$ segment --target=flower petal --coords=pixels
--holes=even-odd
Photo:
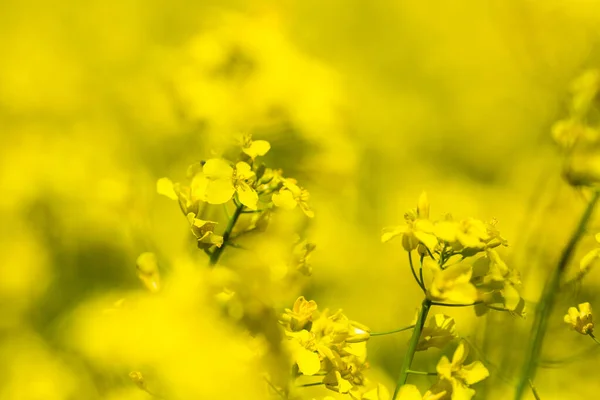
[[[178,197],[175,191],[173,186],[173,182],[169,179],[165,177],[163,177],[158,180],[156,184],[157,193],[165,196],[173,200],[178,200]]]

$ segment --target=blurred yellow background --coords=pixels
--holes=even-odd
[[[569,82],[585,68],[600,65],[600,1],[585,0],[327,1],[63,1],[0,1],[0,215],[2,219],[0,288],[0,400],[150,399],[128,379],[129,371],[149,365],[148,382],[155,376],[176,399],[266,399],[264,384],[247,347],[196,290],[207,278],[193,261],[202,256],[193,245],[186,222],[173,202],[156,194],[156,180],[164,176],[182,180],[188,165],[211,156],[237,133],[247,131],[272,143],[266,161],[299,179],[310,192],[315,215],[307,234],[317,244],[310,281],[273,299],[277,308],[290,307],[300,293],[379,331],[409,325],[420,302],[420,290],[411,278],[400,244],[384,246],[379,242],[381,227],[399,224],[422,190],[428,191],[434,217],[449,212],[458,217],[498,218],[501,231],[511,244],[502,255],[523,274],[523,296],[533,303],[582,206],[581,196],[560,180],[560,161],[549,134],[551,124],[563,116]],[[471,310],[452,310],[459,333],[481,348],[499,369],[490,368],[492,378],[479,386],[477,398],[503,399],[511,392],[531,322],[500,313],[476,320]],[[539,372],[537,386],[543,399],[595,398],[600,388],[590,369],[598,359],[591,356]],[[579,301],[597,301],[598,274],[592,274],[585,284],[560,304],[545,358],[565,358],[592,345],[562,326],[563,309]],[[408,337],[405,333],[369,341],[370,377],[393,389]],[[135,259],[144,251],[159,253],[169,284],[161,301],[147,293],[136,276]],[[306,399],[339,396],[322,388],[309,388]],[[435,366],[439,354],[426,354],[417,360],[423,368]],[[125,315],[111,316],[113,304],[124,297]],[[594,241],[586,238],[581,253]]]

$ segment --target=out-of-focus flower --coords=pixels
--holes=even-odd
[[[430,288],[428,288],[427,295],[431,300],[452,303],[461,303],[470,304],[475,302],[479,299],[479,295],[475,287],[471,282],[472,272],[472,266],[465,263],[458,263],[450,266],[443,270],[436,265],[432,266],[434,276]]]
[[[213,221],[207,221],[196,218],[193,213],[189,213],[187,216],[189,222],[193,233],[197,239],[198,247],[200,248],[207,249],[213,246],[221,247],[223,244],[223,237],[214,233],[214,230],[217,223]]]
[[[291,210],[298,206],[299,206],[306,216],[310,218],[314,218],[314,213],[311,209],[308,203],[310,199],[310,195],[307,190],[298,186],[296,180],[291,178],[287,178],[283,180],[283,185],[280,190],[272,195],[272,200],[274,205],[283,209]]]
[[[426,350],[432,347],[441,348],[457,337],[455,326],[455,322],[453,318],[443,314],[437,314],[429,320],[428,324],[423,329],[418,343],[416,349],[418,351]]]
[[[144,285],[152,292],[157,292],[161,289],[160,277],[157,259],[154,253],[146,252],[139,255],[136,262],[138,274],[138,276]]]
[[[258,195],[252,186],[252,181],[255,175],[250,165],[244,162],[239,162],[233,167],[225,160],[218,158],[214,158],[206,161],[202,169],[202,173],[197,174],[192,181],[191,187],[192,195],[211,204],[222,204],[228,202],[236,192],[240,202],[251,210],[257,210]]]
[[[489,372],[485,366],[480,362],[476,361],[467,365],[464,365],[468,355],[468,350],[462,341],[457,348],[453,356],[451,361],[444,355],[440,360],[436,368],[440,380],[431,388],[432,392],[438,394],[446,391],[445,395],[439,398],[441,400],[469,400],[474,396],[475,392],[470,386],[485,379],[489,376]]]
[[[398,400],[437,400],[441,399],[446,395],[446,391],[434,394],[430,391],[427,391],[423,396],[418,388],[414,385],[408,384],[404,384],[400,389],[396,398]]]
[[[315,244],[307,241],[308,240],[303,240],[296,244],[292,252],[291,267],[296,270],[305,275],[309,276],[312,272],[312,268],[309,262],[310,254],[315,250],[316,246]]]
[[[409,212],[405,214],[406,225],[384,228],[381,237],[382,242],[386,242],[398,236],[402,236],[402,244],[405,250],[409,252],[416,249],[421,242],[431,251],[434,251],[438,243],[438,239],[433,233],[434,229],[434,225],[429,219],[429,204],[426,193],[422,193],[418,201],[417,209]]]
[[[591,306],[589,302],[584,302],[586,303],[579,304],[578,308],[574,307],[570,307],[567,313],[564,318],[564,321],[568,324],[576,331],[582,334],[587,335],[593,332],[594,325],[592,315],[592,310]]]
[[[265,140],[253,140],[251,134],[245,132],[239,139],[240,144],[243,152],[247,155],[253,160],[258,156],[263,156],[269,151],[271,147],[269,142]]]

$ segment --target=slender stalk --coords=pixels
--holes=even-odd
[[[426,292],[425,286],[423,284],[419,279],[416,273],[416,271],[413,264],[412,256],[411,252],[408,252],[408,256],[409,262],[413,276],[416,281],[423,291],[424,292]]]
[[[562,253],[556,268],[545,286],[539,306],[535,316],[531,332],[531,338],[526,354],[524,367],[517,386],[514,399],[521,400],[529,381],[534,379],[537,366],[547,328],[549,318],[555,305],[556,295],[559,291],[562,277],[572,257],[577,244],[584,234],[589,221],[600,196],[600,191],[594,191],[593,195],[580,219],[578,224]]]
[[[236,208],[233,215],[229,220],[228,224],[223,234],[223,243],[221,247],[217,247],[210,256],[210,265],[213,266],[217,264],[219,260],[222,253],[227,245],[233,229],[244,208],[243,204],[237,204]]]
[[[415,325],[409,325],[411,326],[404,327],[402,328],[389,331],[377,332],[371,332],[370,335],[371,337],[376,336],[380,336],[392,334],[404,331],[411,329],[415,327]]]
[[[531,379],[528,380],[528,381],[533,394],[536,400],[541,400],[541,399],[538,393],[536,388],[533,383]]]
[[[395,400],[402,385],[406,383],[411,365],[415,354],[417,345],[421,335],[422,330],[430,308],[432,303],[427,298],[423,300],[421,308],[418,315],[416,324],[414,328],[404,360],[401,368],[401,372],[396,385],[392,399]]]
[[[482,303],[484,302],[478,301],[477,302],[465,304],[441,303],[443,302],[431,302],[430,304],[433,306],[454,307],[465,307],[474,306]]]
[[[316,382],[314,383],[309,383],[297,385],[297,387],[305,387],[320,386],[325,384],[322,382]]]
[[[592,332],[588,333],[588,335],[598,344],[600,344],[600,342],[595,336]]]
[[[436,376],[437,374],[437,372],[427,372],[423,371],[407,370],[407,373],[410,374],[419,375]]]
[[[420,259],[419,276],[421,282],[424,290],[426,291],[426,287],[424,282],[423,269],[423,265],[424,255],[421,255]],[[435,260],[429,251],[428,249],[428,251],[433,260]]]

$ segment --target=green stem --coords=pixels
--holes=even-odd
[[[242,212],[244,207],[242,204],[238,204],[235,210],[233,216],[229,220],[228,224],[223,234],[223,243],[221,247],[217,247],[213,252],[210,257],[210,265],[213,266],[217,264],[219,260],[222,253],[227,245],[233,229],[236,223]]]
[[[536,400],[541,400],[541,399],[538,393],[536,388],[533,383],[531,379],[529,379],[528,382],[531,388],[533,394]]]
[[[523,371],[519,379],[515,393],[514,400],[521,400],[530,379],[534,379],[541,350],[549,319],[555,304],[556,299],[556,295],[559,291],[562,277],[572,257],[577,244],[585,232],[586,227],[600,196],[600,191],[594,191],[593,195],[580,219],[578,224],[562,253],[557,266],[544,288],[541,300],[532,327],[530,345],[527,349]]]
[[[419,279],[416,273],[416,271],[413,264],[412,256],[411,252],[408,252],[408,257],[411,270],[412,273],[414,278],[425,294],[426,290],[423,284]]]
[[[466,307],[473,306],[484,303],[480,301],[477,301],[477,302],[466,304],[455,304],[449,303],[433,302],[429,303],[433,306],[453,307]]]
[[[376,336],[381,336],[385,335],[392,334],[404,331],[411,329],[415,327],[415,325],[411,325],[409,326],[394,330],[381,332],[371,332],[370,335],[371,337]]]
[[[600,344],[600,342],[595,336],[592,332],[588,333],[588,335],[598,344]]]
[[[419,277],[423,287],[423,291],[424,289],[426,292],[426,287],[424,282],[423,271],[423,265],[424,255],[421,255],[420,260]],[[433,256],[430,257],[434,258],[433,257]],[[429,254],[431,255],[431,253]]]
[[[308,387],[324,385],[324,383],[322,382],[316,382],[314,383],[309,383],[305,384],[297,385],[297,387]]]
[[[402,385],[406,383],[411,365],[415,354],[417,345],[419,341],[424,324],[431,306],[431,301],[427,298],[423,300],[411,338],[409,344],[401,369],[401,372],[396,385],[392,399],[395,400]]]
[[[420,375],[434,376],[438,375],[437,372],[428,372],[411,370],[407,370],[407,374]]]

